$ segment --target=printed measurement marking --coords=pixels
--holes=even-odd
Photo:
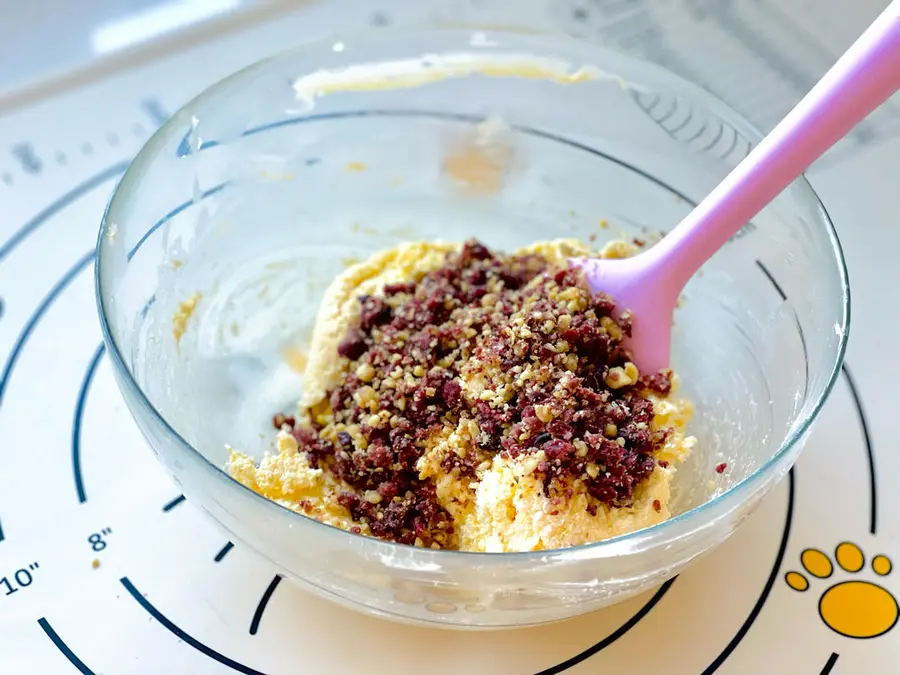
[[[756,231],[758,227],[751,221],[742,226],[731,238],[729,241],[736,241]]]
[[[161,125],[169,119],[170,115],[166,112],[158,99],[154,97],[143,99],[141,107],[154,123],[158,125]]]
[[[167,512],[171,510],[186,500],[183,494],[170,501],[162,507],[163,512]]]
[[[104,537],[108,537],[112,532],[111,528],[104,528],[98,533],[93,533],[87,537],[87,542],[91,544],[92,550],[96,552],[104,550],[107,547],[107,543]]]
[[[0,580],[0,590],[4,590],[6,597],[18,591],[31,585],[33,581],[33,572],[39,569],[39,563],[33,562],[24,567],[17,570],[9,577],[3,576]]]
[[[229,541],[216,555],[213,560],[217,563],[219,562],[230,552],[233,547],[233,543]]]
[[[587,21],[589,17],[588,11],[583,7],[576,7],[571,10],[571,19],[579,23],[583,23]]]
[[[12,154],[20,163],[22,170],[27,173],[34,175],[41,173],[43,166],[43,162],[39,159],[35,153],[34,148],[30,142],[23,142],[13,146],[11,150]]]
[[[834,667],[839,657],[839,654],[833,652],[828,659],[820,672],[820,675],[829,675]]]
[[[275,575],[265,591],[256,609],[252,618],[249,630],[250,635],[256,635],[258,631],[260,622],[264,612],[274,592],[277,588],[282,579],[281,575]]]

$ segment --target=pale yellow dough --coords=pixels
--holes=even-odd
[[[697,441],[683,432],[692,414],[691,402],[672,396],[654,399],[654,429],[671,427],[674,431],[656,458],[670,462],[667,468],[658,467],[635,491],[633,505],[616,509],[599,505],[594,516],[587,511],[588,496],[582,483],[576,479],[569,499],[556,503],[544,496],[541,481],[532,473],[539,458],[533,455],[504,460],[499,454],[476,469],[476,480],[445,472],[440,465],[447,452],[467,452],[479,432],[473,420],[462,420],[456,428],[443,430],[432,437],[417,466],[421,478],[431,478],[436,486],[438,499],[453,519],[460,551],[503,552],[557,549],[602,540],[660,523],[669,517],[670,485],[677,463],[685,459]],[[324,297],[313,334],[298,411],[302,419],[308,409],[325,411],[325,394],[339,382],[347,361],[336,357],[337,346],[358,315],[358,295],[378,293],[386,284],[418,279],[444,264],[446,253],[459,249],[460,244],[415,242],[379,252],[366,261],[350,267],[331,284]],[[344,530],[359,526],[365,535],[368,528],[352,521],[348,512],[335,501],[339,491],[351,489],[326,471],[312,468],[289,433],[278,434],[278,454],[267,455],[257,467],[251,458],[232,449],[228,465],[231,475],[251,489],[287,507]],[[514,253],[536,253],[556,263],[571,257],[596,255],[578,240],[564,239],[534,244]],[[630,243],[612,242],[600,254],[606,257],[625,257],[636,252]],[[476,383],[463,381],[464,390]]]

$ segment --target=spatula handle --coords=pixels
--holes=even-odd
[[[894,0],[803,99],[775,128],[668,236],[647,252],[655,257],[672,285],[683,286],[694,273],[745,224],[853,127],[900,88],[900,0]]]

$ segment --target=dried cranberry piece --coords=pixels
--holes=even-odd
[[[542,448],[549,461],[564,461],[570,459],[570,456],[574,454],[574,446],[570,443],[566,441],[558,439],[553,439],[543,444]]]
[[[387,323],[391,317],[391,308],[380,298],[372,296],[361,296],[359,299],[361,307],[360,312],[360,327],[363,332],[368,333],[375,327]]]
[[[396,430],[391,432],[391,438],[390,443],[394,462],[399,466],[401,470],[411,472],[415,470],[415,465],[420,455],[420,451],[416,446],[412,438],[403,433],[399,433],[395,434]]]
[[[671,391],[672,384],[671,380],[672,374],[671,370],[662,370],[655,374],[645,374],[641,376],[640,383],[643,387],[647,388],[663,396],[668,395]]]
[[[477,261],[485,260],[493,258],[491,252],[483,245],[475,240],[468,240],[464,244],[459,256],[459,267],[466,267]]]
[[[616,303],[608,294],[599,293],[592,296],[592,305],[596,313],[601,316],[611,316],[616,309]]]
[[[273,416],[272,421],[273,427],[279,431],[282,427],[282,426],[287,425],[292,428],[296,425],[296,421],[295,417],[286,415],[282,413],[277,413]]]
[[[397,283],[384,285],[384,294],[387,296],[391,296],[401,294],[410,294],[414,292],[416,287],[414,283],[411,282],[407,283]]]
[[[379,441],[368,446],[365,456],[367,466],[371,466],[376,470],[383,470],[389,468],[393,463],[393,455],[391,451],[383,442]]]
[[[565,288],[579,286],[582,279],[579,272],[574,268],[567,268],[556,272],[553,278],[554,282],[559,286]]]
[[[359,330],[350,330],[344,340],[337,346],[337,351],[340,356],[355,360],[362,356],[368,350],[365,341],[365,337]]]
[[[395,480],[389,480],[381,483],[377,490],[380,496],[385,500],[390,501],[399,494],[399,483]]]
[[[441,393],[444,404],[449,410],[456,410],[461,406],[462,400],[461,402],[462,387],[455,379],[444,383],[441,389]]]
[[[574,436],[574,430],[571,425],[559,419],[555,419],[547,424],[547,431],[555,437],[567,441],[571,441]]]

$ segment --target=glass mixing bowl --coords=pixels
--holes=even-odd
[[[96,282],[105,340],[126,403],[151,447],[190,501],[226,529],[230,538],[266,557],[302,588],[372,614],[435,625],[466,627],[522,626],[572,617],[617,602],[661,583],[727,538],[792,467],[840,369],[848,333],[848,279],[837,237],[824,209],[805,179],[798,180],[716,254],[686,288],[675,326],[673,364],[697,408],[691,430],[700,444],[673,481],[673,518],[659,525],[592,545],[528,553],[466,553],[410,547],[355,535],[311,520],[251,492],[223,472],[228,444],[259,456],[272,445],[272,412],[293,408],[300,381],[284,350],[305,345],[324,289],[351,261],[402,241],[478,237],[488,245],[505,249],[560,236],[602,241],[623,237],[650,240],[672,226],[744,157],[761,135],[736,114],[700,88],[656,67],[592,45],[556,37],[453,31],[381,32],[301,48],[255,64],[208,89],[171,118],[144,147],[123,178],[105,214],[98,243]],[[487,128],[497,145],[468,157],[462,149]]]

